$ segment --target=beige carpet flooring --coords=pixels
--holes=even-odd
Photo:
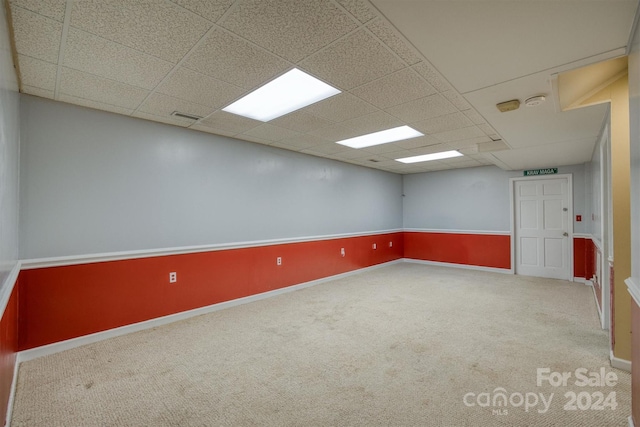
[[[592,289],[584,284],[405,263],[388,266],[283,295],[116,338],[29,361],[21,364],[11,427],[96,426],[566,426],[626,426],[630,410],[630,375],[608,365],[607,333],[599,328]],[[577,386],[575,373],[580,368],[599,373],[601,368],[617,376],[616,386]],[[536,385],[538,367],[571,374],[566,386]],[[615,395],[617,406],[596,410],[600,394]],[[493,396],[504,389],[508,406],[493,406]],[[565,409],[572,392],[581,397],[575,410]],[[533,393],[547,400],[553,394],[546,413],[542,401],[533,407]],[[520,397],[529,399],[531,406],[525,409]]]

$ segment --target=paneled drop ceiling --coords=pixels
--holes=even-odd
[[[493,164],[505,169],[524,169],[588,162],[607,110],[603,105],[560,113],[552,83],[557,73],[625,54],[638,0],[538,1],[241,0],[9,0],[22,92],[29,94],[93,108],[403,174]],[[298,68],[340,89],[343,93],[266,123],[223,112],[221,108],[294,67]],[[339,140],[407,124],[426,136],[357,150],[334,143]],[[500,114],[494,104],[541,94],[548,98],[542,106]],[[428,163],[402,164],[393,159],[454,149],[461,150],[466,156]],[[174,111],[202,117],[196,121],[171,115]]]

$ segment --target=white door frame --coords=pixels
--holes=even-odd
[[[516,258],[515,249],[515,183],[521,181],[527,181],[551,179],[566,178],[568,182],[568,221],[569,229],[567,230],[569,242],[568,244],[569,256],[568,264],[569,272],[569,280],[574,282],[574,256],[573,231],[574,225],[573,218],[573,197],[572,174],[552,174],[547,175],[510,178],[510,235],[511,257],[511,273],[516,275],[515,262]]]
[[[601,320],[602,328],[608,330],[611,335],[610,322],[610,281],[609,260],[611,251],[610,238],[613,232],[609,228],[610,223],[611,187],[611,152],[609,124],[607,123],[596,148],[600,151],[600,211],[601,219],[600,224],[601,228],[600,232],[601,238],[601,258],[601,301],[602,305],[601,310]],[[611,342],[611,337],[609,336],[609,346]]]

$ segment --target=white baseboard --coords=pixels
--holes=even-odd
[[[573,282],[582,283],[589,286],[592,286],[592,282],[589,280],[584,278],[578,277],[574,277],[572,280]]]
[[[628,418],[629,427],[634,427],[634,423],[633,418],[634,417],[630,416]]]
[[[165,316],[137,323],[54,343],[19,352],[18,357],[19,362],[26,361],[93,343],[107,339],[135,332],[160,326],[193,317],[229,308],[291,292],[364,272],[403,262],[403,259],[397,260],[372,266],[295,285],[258,294],[232,300]]]
[[[605,325],[603,317],[603,313],[601,308],[598,302],[597,293],[595,286],[593,286],[593,282],[589,280],[589,286],[591,286],[593,293],[594,297],[594,301],[597,311],[601,326],[602,329],[605,329]]]
[[[611,366],[615,368],[623,370],[629,372],[631,372],[631,361],[615,357],[612,351],[611,350],[610,356]]]
[[[5,423],[5,427],[10,427],[12,415],[13,406],[17,387],[18,373],[20,359],[19,352],[16,356],[10,392],[8,401],[7,405],[7,409]]]
[[[506,269],[489,267],[461,264],[432,261],[419,260],[407,258],[403,258],[402,261],[412,263],[434,266],[476,270],[491,272],[495,272],[505,274],[513,274],[513,271],[510,269]]]

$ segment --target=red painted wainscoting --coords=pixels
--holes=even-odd
[[[497,268],[506,269],[511,269],[511,259],[510,236],[506,235],[427,232],[419,231],[415,232],[405,232],[404,239],[405,258],[430,261]]]
[[[12,292],[7,305],[0,320],[0,421],[4,425],[8,409],[8,404],[13,380],[14,370],[18,348],[18,284],[16,284]]]
[[[574,277],[579,278],[586,278],[586,239],[581,237],[574,237],[573,241],[574,243]]]
[[[253,295],[403,258],[403,232],[384,234],[204,252],[22,270],[20,274],[19,287],[19,349],[24,350],[77,337],[214,304]],[[177,272],[177,283],[169,284],[169,272]],[[276,257],[282,257],[282,266],[276,265]],[[340,248],[345,248],[346,257],[340,255]],[[371,248],[375,242],[377,249]]]
[[[597,248],[590,237],[574,237],[574,277],[579,278],[583,278],[589,280],[593,277],[596,272],[595,270],[596,262],[596,252]]]
[[[583,278],[587,280],[591,280],[593,285],[599,310],[602,311],[602,284],[597,281],[592,280],[596,276],[597,256],[599,250],[593,241],[591,237],[574,237],[574,277],[579,278]]]

